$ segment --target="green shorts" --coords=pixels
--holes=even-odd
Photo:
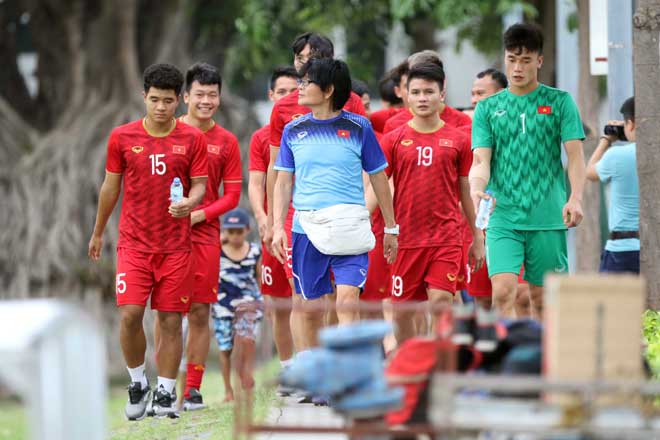
[[[524,264],[524,280],[533,285],[542,286],[545,274],[549,272],[564,273],[568,271],[568,264],[566,234],[566,230],[547,230],[537,231],[515,230],[500,228],[488,228],[486,235],[486,254],[489,277],[502,273],[519,274],[522,264]]]

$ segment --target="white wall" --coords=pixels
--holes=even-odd
[[[470,94],[473,82],[477,73],[490,67],[493,67],[495,63],[499,61],[496,57],[490,59],[478,52],[469,42],[464,41],[460,48],[459,52],[455,52],[456,38],[456,28],[452,28],[445,30],[436,32],[436,40],[438,43],[438,51],[444,64],[447,81],[447,103],[453,107],[470,107]]]

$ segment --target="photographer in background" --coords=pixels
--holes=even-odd
[[[587,179],[594,181],[600,181],[610,184],[610,205],[608,211],[608,219],[610,234],[601,258],[600,272],[626,272],[639,273],[639,253],[640,249],[639,232],[639,191],[636,158],[634,96],[624,102],[620,110],[623,115],[624,121],[610,121],[605,128],[604,135],[600,138],[598,146],[589,160],[587,168]],[[627,142],[624,144],[612,145],[617,141]]]

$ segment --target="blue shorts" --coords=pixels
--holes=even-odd
[[[601,257],[599,272],[604,273],[623,273],[625,272],[639,274],[640,270],[640,251],[627,251],[615,252],[604,250]]]
[[[304,299],[316,299],[333,292],[331,280],[331,270],[337,285],[350,285],[362,289],[365,285],[368,268],[368,253],[357,255],[340,256],[326,255],[316,249],[306,235],[293,232],[292,268],[295,288],[297,293],[302,295]]]
[[[235,336],[246,338],[256,341],[258,333],[258,327],[263,315],[263,305],[261,301],[248,301],[237,305],[234,316],[226,315],[219,317],[213,315],[214,332],[218,345],[220,351],[229,351],[233,349],[234,341]]]

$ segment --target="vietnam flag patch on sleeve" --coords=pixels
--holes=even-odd
[[[173,153],[176,154],[186,154],[186,148],[185,146],[177,145],[173,145],[172,150]]]
[[[538,108],[537,110],[538,114],[552,114],[552,107],[550,106],[538,106]]]
[[[346,139],[350,138],[350,132],[347,130],[341,130],[341,129],[337,131],[337,135],[341,138],[346,138]]]

